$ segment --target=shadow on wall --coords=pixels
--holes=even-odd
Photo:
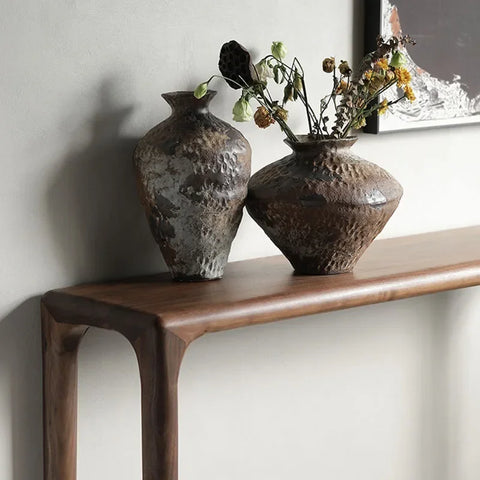
[[[12,455],[13,476],[11,480],[41,480],[43,476],[42,445],[42,396],[40,316],[40,297],[36,296],[24,302],[3,319],[0,323],[0,398],[4,397],[5,402],[0,402],[10,406]],[[2,480],[5,472],[0,472]]]
[[[151,235],[137,195],[132,159],[137,138],[122,136],[121,128],[133,110],[133,106],[118,106],[113,81],[106,81],[100,87],[95,112],[87,123],[86,129],[90,136],[85,146],[77,147],[78,139],[72,139],[73,146],[54,174],[47,193],[48,209],[52,232],[52,236],[55,240],[64,270],[75,282],[97,280],[139,273],[159,272],[167,270],[160,253]]]
[[[364,47],[364,37],[363,39],[364,31],[365,7],[364,2],[356,2],[356,0],[353,4],[352,29],[352,34],[354,41],[353,55],[351,65],[355,66],[360,64],[361,61],[365,54]]]
[[[66,157],[55,162],[56,168],[46,189],[45,195],[51,234],[59,257],[55,267],[63,268],[64,274],[58,281],[71,283],[166,270],[160,253],[151,235],[137,195],[132,160],[132,155],[137,139],[122,135],[121,128],[133,109],[118,99],[113,82],[107,81],[100,86],[94,112],[84,125],[85,129],[74,131],[71,139],[66,139]],[[22,303],[0,321],[0,407],[6,408],[7,418],[11,418],[11,425],[6,427],[4,435],[11,435],[11,441],[7,438],[5,444],[12,447],[13,480],[41,480],[43,476],[42,445],[42,369],[41,352],[40,297],[36,296]],[[3,480],[5,472],[0,465],[0,478]],[[86,139],[82,134],[85,130],[90,134]]]

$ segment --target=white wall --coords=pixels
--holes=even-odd
[[[41,367],[38,302],[43,291],[79,282],[159,270],[164,268],[137,201],[130,160],[135,140],[169,113],[161,92],[191,88],[215,71],[220,44],[233,38],[261,54],[273,40],[283,40],[291,52],[300,55],[313,85],[326,89],[329,81],[320,73],[320,60],[327,55],[358,59],[362,30],[362,12],[356,0],[324,0],[216,2],[177,0],[22,0],[0,0],[2,62],[0,77],[1,132],[0,253],[0,480],[42,480]],[[471,289],[212,335],[197,341],[187,353],[180,377],[180,476],[181,480],[322,478],[340,480],[477,480],[480,475],[480,416],[476,407],[480,399],[479,325],[480,289]],[[384,232],[388,236],[480,224],[480,165],[477,158],[479,126],[361,137],[355,151],[389,169],[405,187],[404,200]],[[109,332],[91,332],[82,346],[80,368],[79,480],[140,480],[139,382],[133,353],[124,339]],[[287,152],[278,131],[260,131],[252,125],[239,126],[254,147],[253,171]],[[231,251],[233,260],[277,253],[258,227],[246,217]],[[218,83],[219,95],[212,105],[213,112],[228,120],[235,93]],[[295,121],[298,132],[306,128],[299,114]]]

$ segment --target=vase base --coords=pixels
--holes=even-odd
[[[290,251],[281,250],[289,261],[294,270],[295,275],[314,275],[318,276],[335,275],[351,273],[365,248],[354,250],[347,254],[339,254],[340,250],[330,249],[326,250],[319,247],[322,252],[322,256],[305,256],[296,254]]]
[[[209,277],[205,277],[201,275],[172,275],[172,280],[176,282],[203,282],[219,280],[223,277],[221,276]]]
[[[323,276],[338,275],[352,273],[353,269],[340,270],[330,271],[321,270],[301,269],[295,268],[294,271],[294,275],[299,276]]]

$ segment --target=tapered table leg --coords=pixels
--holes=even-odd
[[[87,326],[62,324],[56,322],[43,303],[42,306],[43,380],[44,436],[44,480],[76,480],[77,408],[77,353],[81,338],[88,328]]]
[[[182,358],[186,348],[185,342],[159,326],[156,326],[143,332],[141,336],[136,338],[132,343],[136,352],[140,370],[141,384],[143,463],[143,480],[178,480],[178,429],[177,386],[178,374]]]

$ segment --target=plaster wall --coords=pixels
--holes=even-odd
[[[361,47],[363,12],[359,0],[324,0],[219,2],[176,0],[22,0],[0,0],[0,43],[2,50],[0,81],[0,222],[0,480],[42,480],[41,366],[38,297],[48,289],[81,282],[158,271],[164,268],[138,203],[131,168],[131,153],[138,137],[169,114],[161,92],[191,88],[215,71],[220,44],[234,38],[259,55],[267,50],[272,40],[284,40],[289,50],[302,58],[313,91],[327,90],[330,80],[319,71],[323,56],[358,60]],[[188,350],[180,376],[180,476],[182,480],[318,478],[340,480],[477,480],[480,476],[480,415],[476,407],[480,400],[479,321],[480,289],[470,289],[211,335],[200,340]],[[389,170],[404,185],[404,198],[382,237],[480,224],[480,164],[477,157],[479,125],[373,136],[361,135],[355,151]],[[123,338],[108,332],[90,332],[83,343],[80,358],[78,480],[141,479],[139,379],[133,353]],[[254,171],[287,153],[280,131],[261,131],[249,123],[238,126],[252,143]],[[232,261],[277,253],[276,249],[246,214],[230,254]],[[228,121],[235,94],[219,82],[212,112]],[[306,128],[300,112],[293,119],[298,132]]]

